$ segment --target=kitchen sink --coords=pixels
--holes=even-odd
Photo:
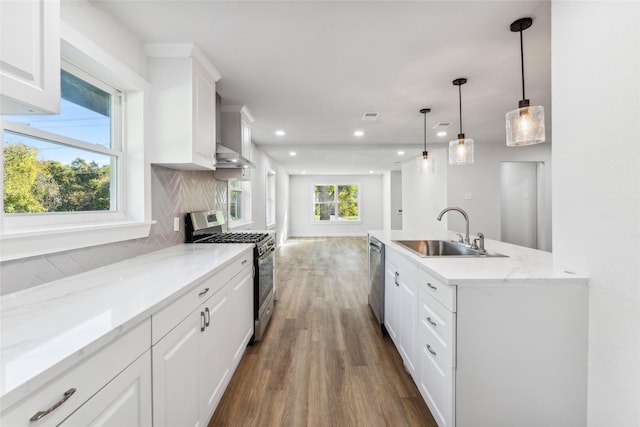
[[[505,255],[480,251],[453,241],[437,240],[397,240],[392,242],[399,244],[423,257],[506,257]]]

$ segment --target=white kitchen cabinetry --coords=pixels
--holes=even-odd
[[[417,285],[417,266],[391,249],[385,251],[385,326],[397,347],[402,357],[407,370],[415,379],[417,372]]]
[[[216,132],[216,82],[222,77],[200,50],[195,45],[154,45],[146,45],[148,60],[148,76],[153,88],[152,97],[150,102],[152,131],[149,154],[151,162],[176,169],[215,170]]]
[[[587,288],[583,285],[534,283],[508,287],[500,283],[471,286],[450,286],[437,279],[428,271],[419,268],[419,331],[420,359],[418,387],[439,426],[477,427],[490,426],[580,426],[586,424],[586,413],[580,409],[586,388]]]
[[[155,336],[152,351],[153,363],[153,390],[154,426],[202,426],[207,425],[237,365],[236,358],[241,357],[252,333],[253,309],[252,252],[249,250],[220,272],[201,283],[197,288],[180,298],[152,317],[154,329],[159,331]],[[175,316],[190,310],[186,318]]]
[[[0,424],[4,426],[18,427],[81,426],[98,425],[127,426],[150,425],[151,417],[151,362],[148,355],[150,330],[150,321],[146,320],[135,328],[97,352],[73,368],[63,373],[46,385],[39,388],[26,398],[7,408],[3,407],[0,417]],[[34,416],[38,420],[31,421]]]
[[[143,355],[121,373],[61,424],[60,427],[123,427],[147,427],[152,425],[151,397],[151,357],[149,349]]]
[[[1,0],[0,5],[0,114],[15,114],[46,113],[53,114],[59,112],[60,94],[60,5],[59,0]]]

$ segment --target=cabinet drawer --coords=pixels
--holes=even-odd
[[[56,426],[66,418],[141,355],[149,349],[150,327],[149,319],[145,321],[112,343],[101,349],[72,369],[65,372],[40,389],[35,391],[31,395],[3,411],[0,417],[0,424],[4,426],[19,427],[43,427]],[[29,419],[41,411],[45,411],[63,400],[65,392],[76,389],[63,403],[39,420],[33,422]]]
[[[423,269],[418,269],[418,281],[421,288],[452,312],[456,312],[456,287],[445,284]]]
[[[420,390],[437,422],[440,427],[453,425],[453,411],[454,400],[453,385],[455,372],[449,361],[451,360],[446,357],[446,351],[440,345],[438,340],[427,330],[421,328],[420,333],[420,341],[422,346],[420,356],[421,360],[420,373]]]
[[[253,257],[253,251],[248,249],[229,264],[212,276],[206,279],[185,294],[180,297],[169,305],[152,315],[152,344],[155,344],[200,305],[222,288],[226,283],[239,273],[246,267],[252,265]]]
[[[454,346],[455,314],[439,303],[430,295],[424,289],[420,289],[419,306],[418,316],[420,329],[431,333],[439,342],[443,346],[447,353],[447,357],[453,359],[455,349]]]

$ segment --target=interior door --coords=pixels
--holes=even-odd
[[[500,171],[501,183],[501,240],[508,243],[538,249],[538,162],[502,162]]]

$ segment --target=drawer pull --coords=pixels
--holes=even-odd
[[[437,327],[437,323],[432,320],[431,317],[427,317],[426,319],[428,323],[435,327],[436,325]]]
[[[47,415],[55,410],[63,404],[76,392],[76,388],[71,388],[64,393],[63,398],[48,409],[44,411],[40,411],[30,418],[30,421],[37,421],[41,419]]]
[[[429,352],[430,353],[434,356],[436,356],[436,352],[431,348],[429,344],[428,345],[427,343],[426,348]]]
[[[431,289],[433,290],[437,290],[437,287],[433,285],[429,282],[427,282],[427,286]]]
[[[205,315],[204,312],[201,312],[201,332],[205,332],[204,331],[206,327]]]
[[[246,259],[242,261],[241,264],[243,265],[247,263],[247,259]]]
[[[199,293],[200,298],[201,297],[205,295],[209,290],[209,288],[205,288],[204,290]]]
[[[206,307],[205,310],[205,325],[207,328],[210,324],[210,311],[208,307]]]
[[[398,286],[399,286],[398,280],[397,280],[399,276],[399,273],[397,272],[395,272],[394,281],[395,285]]]

